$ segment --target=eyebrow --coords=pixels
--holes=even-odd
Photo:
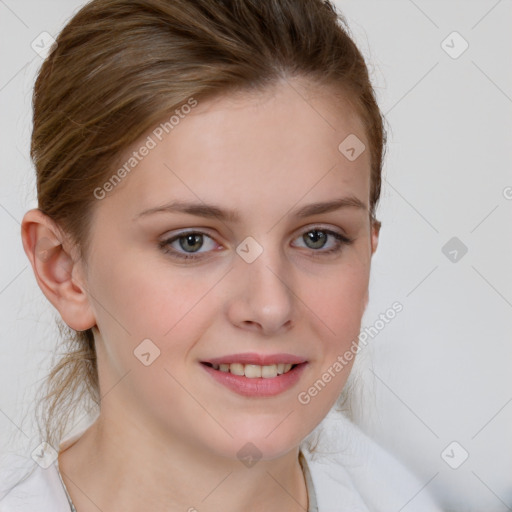
[[[237,210],[227,210],[215,205],[203,203],[196,203],[184,201],[174,201],[164,205],[147,209],[136,215],[135,219],[156,213],[183,213],[206,218],[214,218],[222,221],[234,223],[240,222],[240,218]],[[291,213],[297,217],[302,218],[334,211],[344,208],[352,207],[366,211],[368,210],[368,206],[354,195],[335,199],[325,202],[317,202],[302,207]]]

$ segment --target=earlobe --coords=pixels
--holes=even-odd
[[[54,221],[38,209],[34,209],[27,212],[23,218],[21,231],[23,246],[34,272],[38,284],[43,293],[59,312],[64,322],[74,330],[82,331],[93,327],[96,323],[84,282],[79,281],[78,277],[81,273],[82,267],[77,257],[73,257],[71,244],[68,238]]]

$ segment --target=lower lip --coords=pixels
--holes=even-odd
[[[275,396],[288,390],[296,384],[305,368],[308,363],[302,363],[297,365],[285,374],[278,375],[272,378],[248,378],[244,376],[235,375],[229,372],[223,372],[201,363],[201,365],[215,380],[235,392],[243,396],[264,397]]]

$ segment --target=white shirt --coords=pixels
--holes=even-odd
[[[309,498],[309,512],[385,512],[403,510],[407,512],[443,512],[429,494],[425,485],[429,479],[423,483],[395,458],[371,439],[344,415],[330,413],[311,436],[320,435],[316,446],[311,452],[305,443],[301,447],[301,461],[305,475]],[[58,470],[58,460],[45,469],[30,459],[17,457],[17,464],[12,458],[10,466],[4,467],[0,476],[0,512],[68,512],[72,510],[65,487]],[[84,431],[63,440],[60,449],[72,444]],[[15,473],[20,476],[12,481]],[[9,474],[8,482],[3,476]],[[20,481],[29,472],[29,476]],[[20,483],[12,488],[15,482]]]

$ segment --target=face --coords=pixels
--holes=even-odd
[[[101,408],[105,417],[129,417],[143,435],[184,442],[195,449],[233,458],[248,441],[254,444],[265,458],[274,458],[294,448],[322,420],[337,399],[350,373],[353,360],[341,364],[339,357],[355,345],[367,299],[371,256],[377,239],[369,221],[370,158],[368,149],[352,160],[338,146],[352,133],[369,148],[361,122],[346,102],[336,101],[329,91],[297,84],[282,84],[264,94],[221,98],[198,104],[168,132],[156,129],[145,134],[121,159],[121,166],[136,150],[141,158],[120,183],[94,205],[84,281],[97,326],[95,330],[102,394],[111,389]]]

